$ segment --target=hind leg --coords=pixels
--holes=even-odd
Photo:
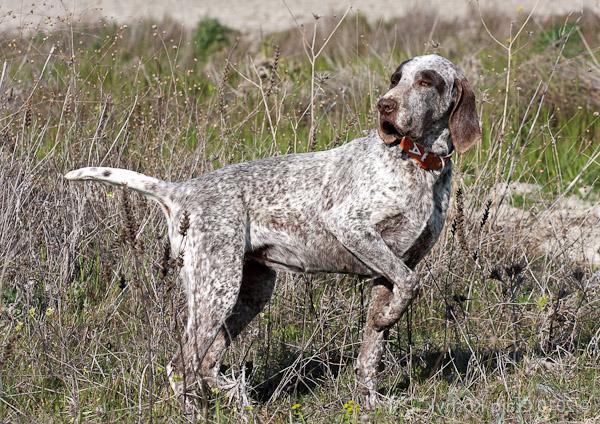
[[[238,298],[231,314],[227,319],[204,358],[201,366],[200,373],[204,381],[213,388],[219,388],[219,370],[225,352],[232,340],[236,338],[261,310],[270,299],[273,292],[276,276],[275,270],[251,260],[244,263],[242,282]]]
[[[188,303],[188,318],[180,349],[168,366],[168,373],[171,386],[177,395],[182,395],[189,404],[189,396],[196,392],[202,396],[205,386],[200,370],[200,366],[223,325],[235,306],[241,286],[244,248],[243,237],[244,232],[240,229],[232,234],[230,230],[216,234],[196,233],[191,228],[187,236],[195,242],[189,244],[189,248],[184,250],[184,265],[181,271],[181,276],[187,291]],[[236,228],[231,224],[228,228]]]

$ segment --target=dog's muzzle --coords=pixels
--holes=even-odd
[[[388,145],[399,142],[405,134],[396,126],[396,120],[399,107],[398,102],[391,98],[381,98],[376,105],[379,112],[379,124],[378,131],[381,138]]]
[[[388,117],[380,115],[380,120],[378,130],[380,138],[387,144],[393,144],[399,142],[405,135],[396,125],[394,122],[393,117]]]

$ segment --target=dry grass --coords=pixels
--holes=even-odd
[[[535,220],[559,206],[557,200],[576,194],[597,203],[600,173],[597,80],[598,17],[588,14],[539,22],[532,18],[516,37],[523,20],[512,25],[500,15],[485,24],[505,48],[495,44],[477,16],[460,23],[445,23],[417,11],[411,16],[393,23],[370,27],[361,16],[348,16],[337,29],[338,21],[319,19],[314,37],[312,27],[269,36],[255,43],[230,32],[208,57],[192,36],[170,21],[117,27],[107,22],[31,36],[0,35],[0,51],[5,62],[0,83],[0,227],[0,308],[0,416],[8,420],[95,422],[139,421],[178,422],[184,419],[167,383],[164,367],[177,348],[185,310],[181,289],[174,276],[178,260],[164,255],[165,229],[158,210],[141,199],[102,186],[66,184],[61,174],[80,165],[108,165],[133,169],[166,179],[183,180],[233,162],[284,153],[328,148],[348,141],[375,125],[373,104],[387,84],[388,74],[402,58],[433,50],[461,64],[477,88],[485,140],[472,154],[457,160],[457,198],[444,236],[420,267],[424,288],[419,299],[391,332],[381,387],[386,400],[372,416],[362,417],[352,369],[368,302],[369,282],[349,277],[279,275],[277,294],[227,356],[225,374],[252,388],[254,408],[240,411],[219,393],[201,421],[216,422],[399,422],[505,422],[594,421],[600,412],[599,277],[596,267],[569,259],[566,238],[550,253],[535,241]],[[533,223],[500,225],[499,210],[507,203],[534,214]],[[515,181],[541,185],[541,197],[512,196],[498,186]],[[585,225],[599,225],[592,212]]]

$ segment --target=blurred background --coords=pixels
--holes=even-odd
[[[600,9],[600,0],[572,0],[568,1],[546,0],[509,0],[505,1],[479,0],[358,0],[354,1],[320,0],[229,0],[225,2],[206,0],[48,0],[41,1],[27,0],[3,0],[0,5],[0,28],[34,29],[54,26],[59,22],[75,23],[103,18],[129,24],[145,20],[159,20],[169,17],[189,27],[196,25],[202,18],[211,17],[234,29],[248,33],[271,32],[285,30],[299,23],[309,23],[314,15],[331,16],[342,13],[349,7],[365,16],[369,22],[387,21],[410,14],[416,10],[427,12],[442,19],[452,19],[465,17],[473,7],[480,7],[483,12],[500,13],[513,17],[536,8],[534,14],[544,16],[572,13],[580,13],[585,9],[596,12]]]

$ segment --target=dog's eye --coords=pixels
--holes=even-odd
[[[401,75],[397,74],[393,74],[390,81],[391,82],[390,87],[391,88],[397,85],[401,78]]]
[[[417,80],[417,84],[422,87],[430,87],[432,84],[428,81],[423,80],[419,80],[418,82]]]

